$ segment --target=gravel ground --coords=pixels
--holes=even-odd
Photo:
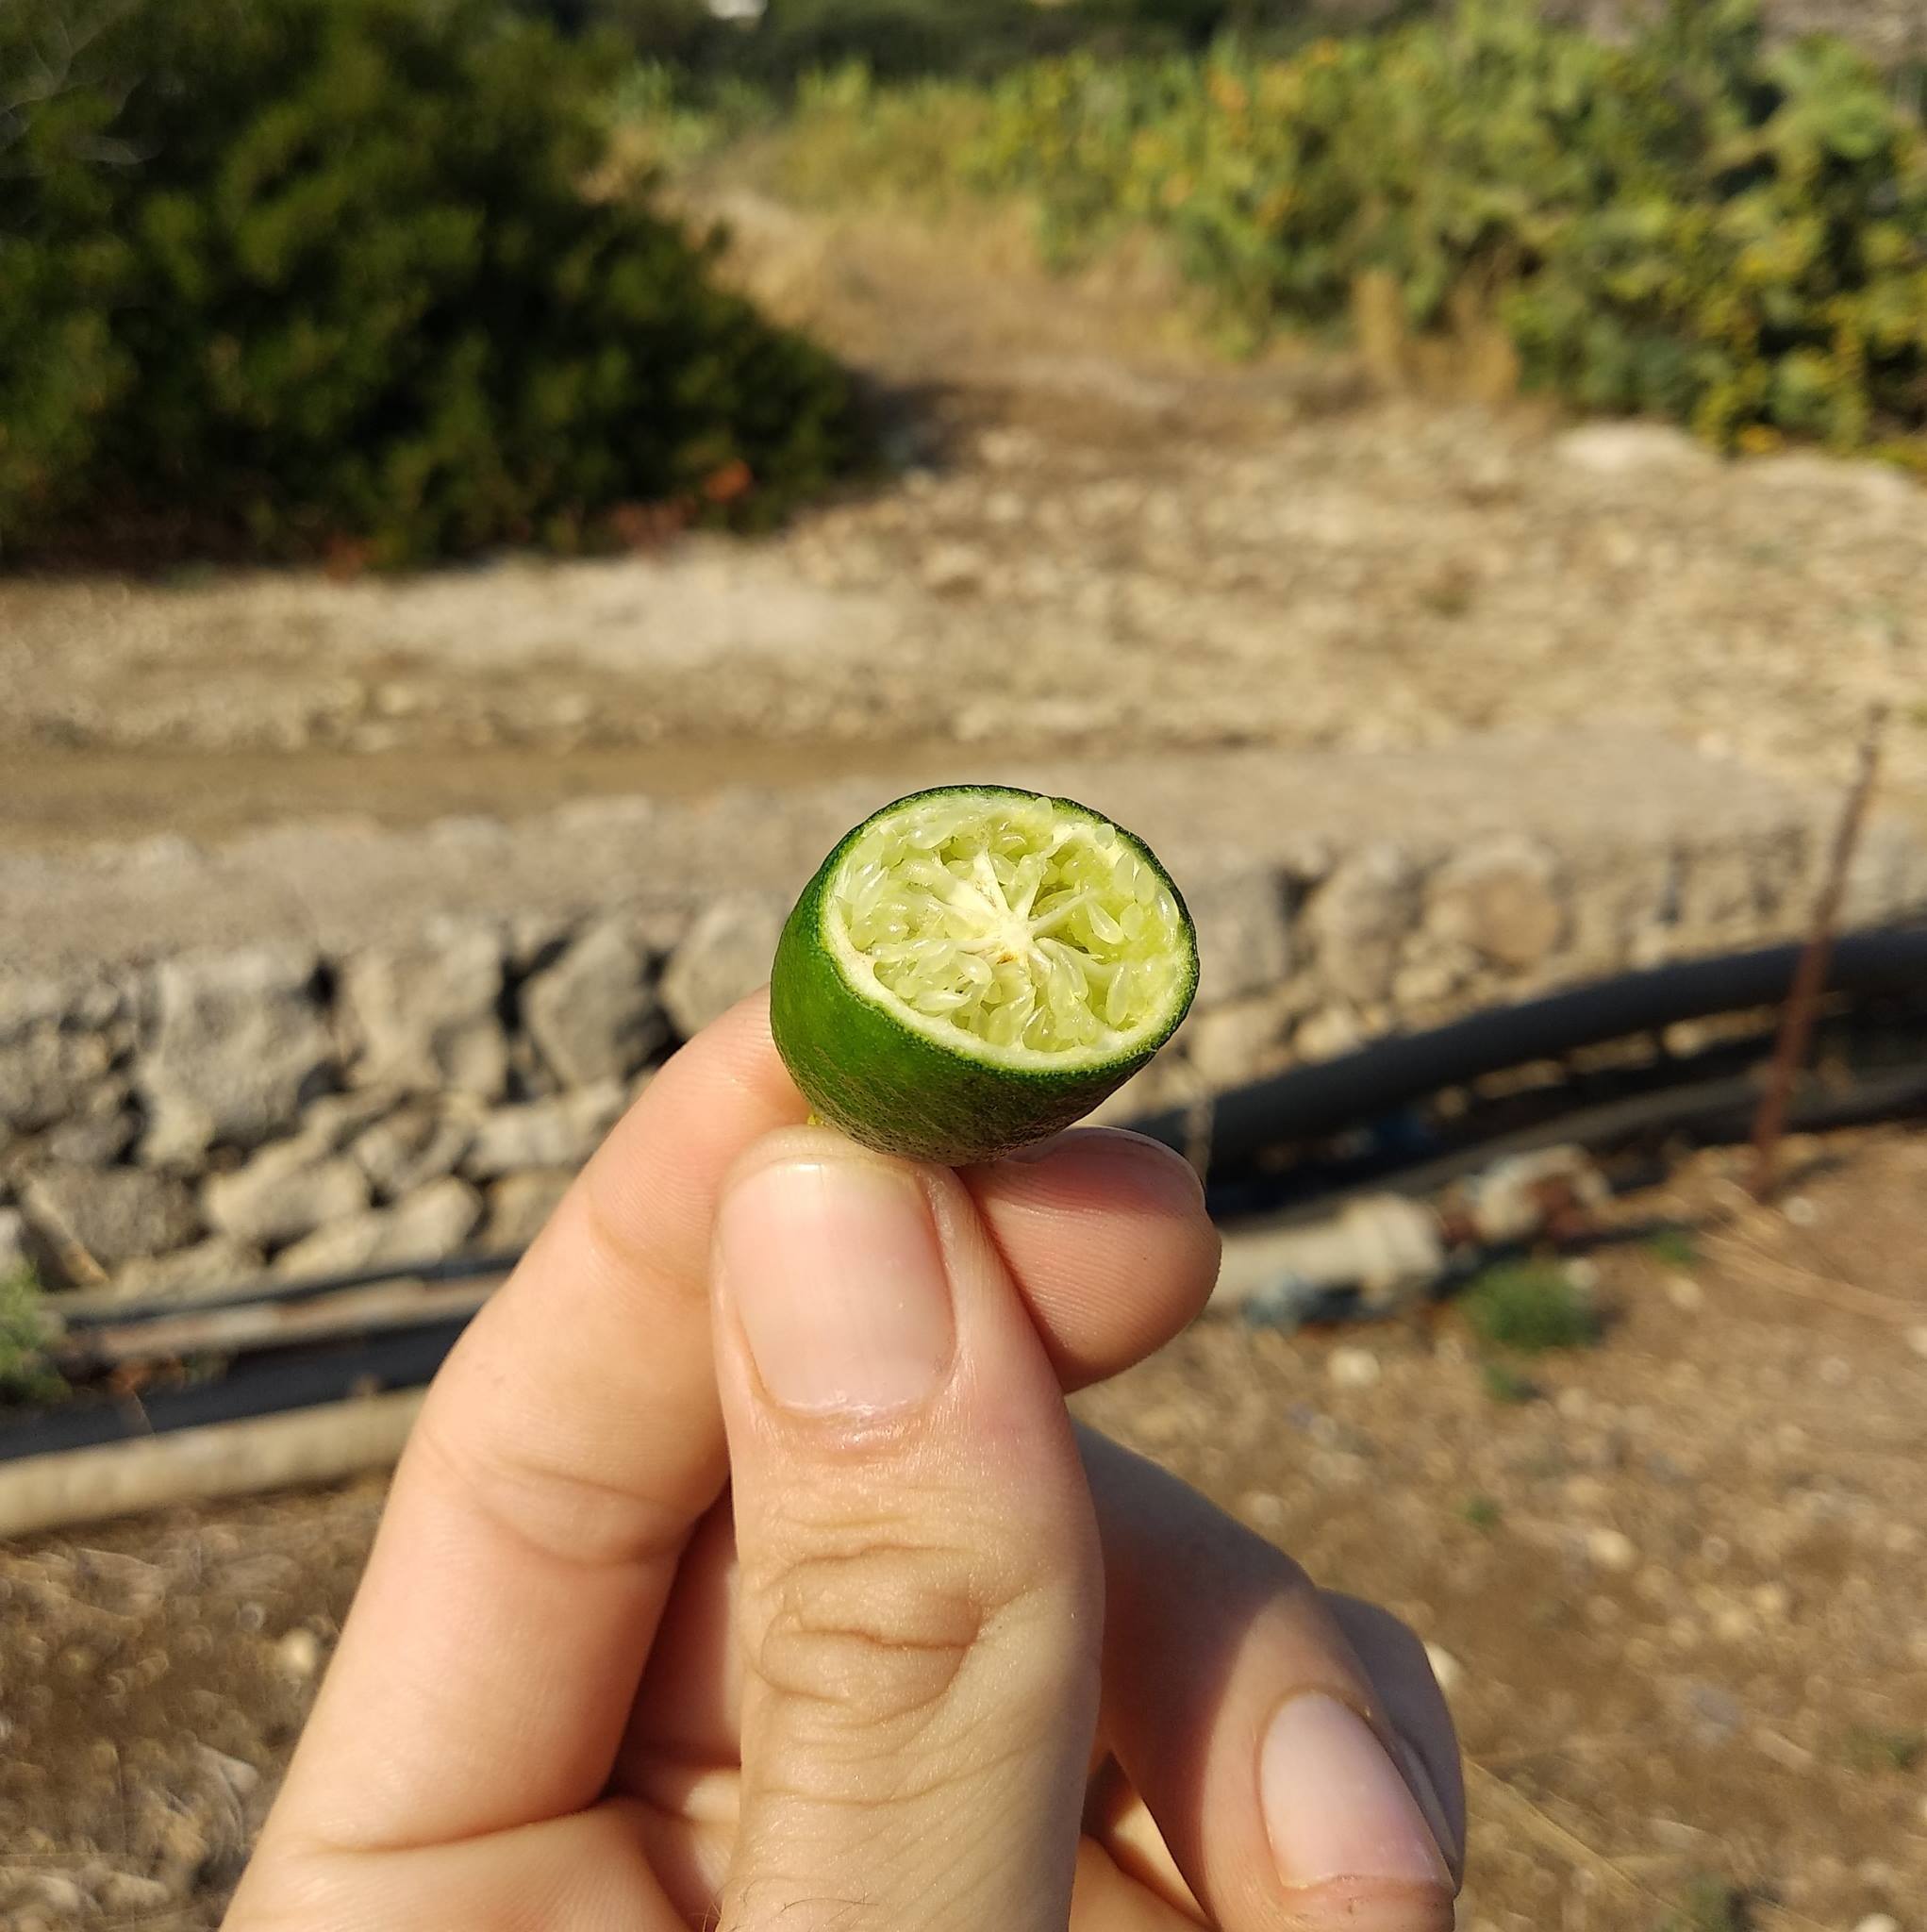
[[[1737,1210],[1728,1159],[1703,1156],[1668,1186],[1620,1202],[1617,1221],[1703,1224],[1695,1251],[1636,1241],[1601,1252],[1597,1291],[1612,1319],[1601,1347],[1525,1363],[1527,1399],[1496,1401],[1480,1351],[1454,1312],[1418,1324],[1293,1338],[1214,1320],[1081,1406],[1088,1418],[1183,1474],[1330,1584],[1389,1603],[1433,1644],[1472,1760],[1472,1871],[1460,1922],[1473,1932],[1711,1932],[1730,1925],[1849,1932],[1881,1912],[1914,1932],[1927,1887],[1927,1542],[1908,1491],[1927,1455],[1927,1298],[1917,1271],[1927,1138],[1892,1131],[1811,1142],[1786,1217]],[[292,1741],[346,1607],[381,1503],[379,1483],[168,1517],[0,1549],[0,1651],[8,1670],[0,1775],[0,1923],[25,1932],[116,1925],[176,1932],[212,1926]],[[1670,1917],[1731,1890],[1751,1917]]]

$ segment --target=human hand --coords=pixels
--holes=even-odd
[[[1438,1932],[1449,1925],[1463,1838],[1463,1790],[1450,1720],[1417,1641],[1384,1611],[1316,1591],[1292,1563],[1151,1466],[1071,1425],[1061,1393],[1146,1356],[1193,1316],[1209,1290],[1218,1247],[1189,1170],[1152,1142],[1095,1130],[965,1174],[905,1167],[808,1126],[753,1000],[677,1055],[610,1136],[513,1276],[472,1325],[430,1390],[324,1690],[228,1919],[226,1932],[669,1932],[718,1923],[729,1932]]]

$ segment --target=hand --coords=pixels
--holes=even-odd
[[[746,1003],[673,1059],[602,1148],[514,1275],[471,1327],[429,1391],[328,1678],[227,1922],[229,1932],[669,1932],[718,1923],[729,1932],[1437,1932],[1452,1924],[1464,1807],[1452,1726],[1418,1642],[1383,1611],[1315,1591],[1293,1564],[1147,1464],[1071,1427],[1061,1392],[1139,1359],[1192,1318],[1209,1289],[1218,1247],[1189,1170],[1149,1141],[1096,1131],[962,1175],[885,1161],[813,1127],[773,1052],[761,1002]]]

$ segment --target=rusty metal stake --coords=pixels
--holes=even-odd
[[[1756,1201],[1769,1200],[1777,1179],[1777,1158],[1794,1086],[1810,1046],[1819,1002],[1825,985],[1842,897],[1875,784],[1886,711],[1884,704],[1873,708],[1861,740],[1856,776],[1845,801],[1807,941],[1800,958],[1783,1013],[1774,1054],[1755,1117],[1753,1139],[1753,1159],[1751,1191]]]

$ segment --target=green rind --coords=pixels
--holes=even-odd
[[[994,785],[955,785],[907,794],[876,811],[843,837],[819,868],[787,920],[775,956],[771,991],[772,1033],[785,1064],[818,1115],[866,1146],[889,1154],[949,1166],[988,1160],[1044,1139],[1075,1123],[1150,1060],[1188,1011],[1199,979],[1194,928],[1178,888],[1144,842],[1120,825],[1118,830],[1172,891],[1188,943],[1188,982],[1164,1033],[1117,1059],[1061,1072],[996,1067],[938,1046],[847,985],[822,930],[824,890],[850,846],[872,823],[915,800],[949,794],[1032,799],[1040,795]],[[1072,800],[1051,797],[1050,804],[1090,819],[1102,816]]]

